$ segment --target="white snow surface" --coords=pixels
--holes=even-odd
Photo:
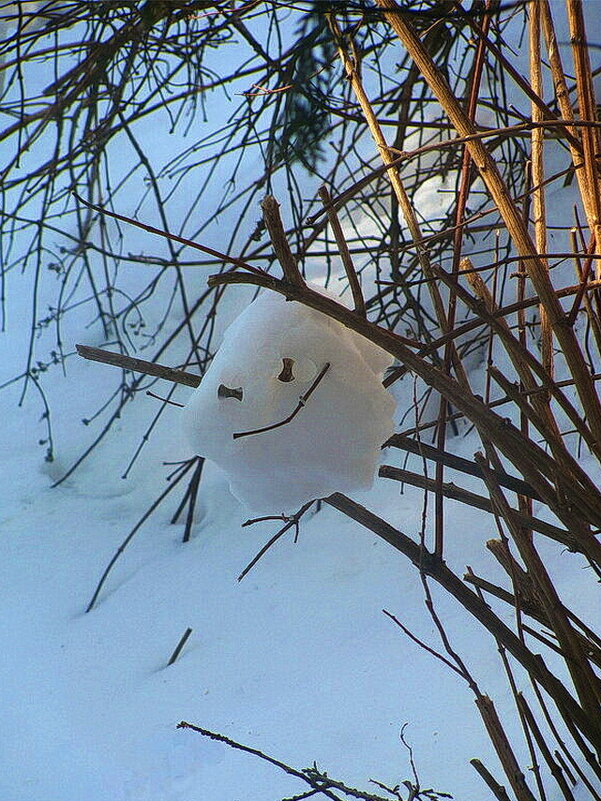
[[[395,401],[381,385],[384,369],[392,363],[392,357],[376,345],[323,314],[268,290],[249,305],[227,330],[221,346],[183,413],[191,441],[198,454],[210,458],[228,473],[232,493],[256,513],[294,513],[306,502],[337,492],[347,492],[371,488],[379,462],[381,445],[393,433]],[[236,438],[234,434],[258,430],[288,419],[314,385],[314,389],[292,420],[271,430]]]

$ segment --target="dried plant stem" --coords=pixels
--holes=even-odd
[[[547,229],[544,187],[544,130],[536,126],[531,133],[531,172],[533,188],[532,193],[532,204],[535,245],[539,254],[547,252]],[[531,5],[529,30],[530,48],[530,80],[533,91],[542,98],[543,88],[541,57],[541,5],[537,2]],[[539,307],[541,332],[542,363],[550,378],[554,378],[553,338],[552,331],[545,306],[542,303]],[[542,123],[543,113],[539,105],[532,101],[531,107],[532,121]],[[548,261],[541,257],[542,265],[549,271]]]
[[[560,680],[549,671],[542,660],[530,651],[510,628],[498,618],[486,603],[450,570],[443,561],[364,507],[338,492],[326,499],[328,504],[336,508],[382,538],[393,547],[403,553],[418,569],[434,579],[464,606],[526,669],[545,689],[563,712],[601,752],[601,725],[598,719],[590,717],[578,704]]]
[[[191,627],[187,627],[184,633],[180,639],[169,660],[167,664],[170,666],[174,664],[178,658],[193,630]]]
[[[570,95],[566,80],[559,47],[556,36],[549,0],[540,0],[536,3],[540,8],[542,24],[555,91],[557,102],[563,118],[573,124],[569,128],[572,136],[567,140],[571,155],[580,192],[591,233],[594,233],[595,225],[594,202],[587,185],[587,178],[582,151],[581,140],[579,135],[580,129],[573,125],[582,121],[576,121],[570,99]]]
[[[439,491],[446,497],[493,514],[494,510],[493,503],[486,497],[465,489],[451,482],[440,484],[434,479],[400,468],[388,465],[382,465],[379,470],[380,477],[394,480],[402,483],[406,483],[433,492]],[[568,531],[536,518],[513,510],[519,518],[521,524],[541,533],[572,549],[577,549],[577,544],[572,534]]]
[[[139,221],[127,216],[110,211],[102,207],[87,201],[76,193],[73,193],[77,200],[87,207],[103,215],[129,224],[156,235],[198,250],[214,257],[219,261],[231,264],[236,267],[244,269],[255,274],[264,274],[263,270],[259,269],[239,258],[233,257],[209,247],[195,242],[189,239]]]
[[[581,643],[571,626],[559,597],[542,561],[529,535],[525,531],[517,513],[510,508],[484,457],[480,454],[476,454],[476,461],[483,471],[492,501],[497,511],[506,522],[537,591],[537,596],[566,656],[566,663],[582,705],[589,715],[597,716],[601,705],[601,683],[592,669]]]
[[[518,801],[537,801],[526,783],[524,774],[520,768],[512,748],[491,699],[484,695],[476,698],[476,704],[481,715],[490,738],[498,755],[506,775]]]
[[[572,329],[565,325],[565,314],[551,285],[547,271],[539,256],[518,210],[507,189],[494,161],[480,139],[470,139],[467,145],[485,183],[503,218],[519,254],[523,257],[527,272],[547,312],[550,324],[563,352],[576,383],[576,388],[596,440],[601,443],[601,404],[598,397],[579,344]],[[455,97],[446,80],[434,63],[405,15],[399,13],[400,9],[395,0],[376,0],[386,18],[425,77],[432,91],[448,115],[460,136],[469,136],[478,132]]]
[[[538,388],[533,376],[531,368],[534,361],[533,357],[520,341],[515,338],[505,319],[499,318],[496,322],[493,329],[499,334],[515,369],[526,391],[533,392]],[[490,315],[496,311],[496,305],[489,290],[479,274],[473,271],[471,261],[467,258],[461,261],[461,269],[467,276],[469,284]],[[535,404],[541,416],[545,421],[547,425],[545,433],[555,442],[556,446],[564,450],[558,427],[545,398],[535,395],[536,399]],[[574,419],[580,419],[574,413]],[[463,292],[461,296],[465,299]]]
[[[414,210],[400,176],[378,120],[364,88],[360,73],[357,54],[349,55],[343,43],[343,38],[333,13],[329,18],[331,29],[335,39],[339,55],[355,96],[358,102],[384,165],[397,201],[413,240],[421,270],[429,281],[428,286],[439,324],[444,334],[449,330],[447,317],[443,301],[437,286],[433,280],[434,275],[422,233]],[[453,347],[453,364],[459,381],[468,387],[468,380],[461,361]]]
[[[257,757],[280,769],[286,773],[293,776],[314,788],[316,783],[303,771],[297,770],[257,749],[243,745],[221,734],[213,732],[185,721],[181,721],[176,728],[181,729],[189,729],[215,741],[221,742],[234,749],[239,750]],[[339,797],[325,787],[318,788],[319,792],[332,801],[340,801]]]
[[[559,385],[549,379],[548,375],[540,363],[528,349],[515,337],[505,320],[495,309],[494,301],[486,286],[473,271],[466,271],[480,302],[479,304],[454,278],[438,268],[437,273],[444,282],[455,287],[456,291],[466,305],[487,322],[491,329],[498,334],[505,347],[518,374],[524,385],[526,393],[537,394],[542,389],[537,384],[533,389],[531,372],[535,374],[542,383],[543,390],[551,394],[592,450],[601,457],[601,447],[570,401],[559,389]],[[550,443],[558,447],[560,455],[567,453],[559,434],[556,421],[545,403],[540,410],[540,416],[545,420],[549,434]],[[519,302],[510,307],[518,311],[524,307],[524,302]],[[469,261],[464,259],[464,269],[469,265]]]
[[[536,296],[501,307],[496,307],[495,311],[482,315],[481,309],[478,309],[478,317],[455,327],[453,331],[436,339],[432,342],[420,347],[418,351],[420,355],[428,355],[444,345],[451,338],[456,339],[484,325],[494,325],[502,318],[507,317],[527,308],[538,305],[541,300]],[[405,374],[406,370],[404,367],[398,367],[391,371],[384,381],[384,386],[389,386]],[[582,291],[582,284],[557,289],[557,297],[566,297]],[[550,392],[553,386],[558,387],[573,385],[573,379],[569,379],[550,385]],[[588,281],[588,289],[601,289],[601,281]],[[437,276],[442,277],[448,275],[450,281],[454,278],[438,269]],[[537,362],[528,351],[527,359]],[[405,344],[411,345],[411,341],[404,337]],[[476,272],[466,268],[465,273]],[[583,297],[587,298],[586,286]],[[464,297],[469,299],[469,294]],[[472,307],[476,310],[476,304]],[[572,406],[572,412],[576,413]]]
[[[98,598],[104,584],[109,574],[117,561],[138,531],[159,505],[170,493],[192,467],[196,463],[196,459],[192,459],[182,465],[177,476],[172,480],[168,486],[154,502],[136,524],[123,541],[107,565],[100,579],[89,603],[86,609],[86,613],[92,610]]]
[[[504,786],[501,785],[479,759],[473,758],[470,763],[487,785],[497,800],[498,801],[511,801]]]
[[[537,723],[534,715],[522,693],[517,694],[518,705],[537,744],[551,772],[562,792],[566,801],[575,801],[574,796],[566,780],[561,767],[554,758]]]
[[[592,78],[592,71],[589,57],[582,5],[581,0],[566,0],[566,5],[575,71],[579,113],[581,120],[597,120],[597,111]],[[580,131],[583,153],[585,179],[583,187],[588,199],[586,205],[592,213],[592,230],[596,243],[601,243],[601,187],[599,179],[598,159],[600,152],[598,131],[594,128],[584,128]],[[601,277],[601,271],[597,270],[597,278]]]
[[[411,437],[399,433],[393,435],[382,447],[397,447],[436,462],[440,462],[447,466],[464,473],[481,478],[482,473],[479,467],[472,461],[428,445]],[[501,485],[516,492],[538,499],[536,491],[525,482],[504,472],[494,471],[497,479]]]
[[[590,278],[592,261],[587,258],[583,267],[579,252],[576,229],[572,228],[571,235],[576,269],[578,277],[580,281],[580,288],[574,301],[569,317],[570,323],[573,325],[576,319],[581,302],[591,327],[591,328],[599,356],[601,356],[601,319],[599,297],[599,293],[595,293],[595,299],[591,298],[587,288],[591,286],[591,282]],[[595,244],[595,240],[593,236],[589,245],[589,251],[593,249]],[[597,302],[597,314],[595,311],[594,304],[594,299]]]

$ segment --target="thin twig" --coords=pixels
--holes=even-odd
[[[264,555],[290,528],[294,527],[298,530],[298,523],[301,518],[314,502],[313,500],[300,507],[302,508],[292,516],[287,518],[287,522],[260,550],[256,555],[240,574],[237,580],[240,581],[245,577]]]
[[[252,265],[239,258],[233,257],[209,247],[202,245],[191,240],[144,223],[127,216],[106,209],[102,207],[84,200],[81,196],[74,192],[73,193],[77,200],[87,207],[104,215],[127,223],[146,231],[195,249],[199,250],[212,256],[223,262],[259,275],[265,274],[263,270]]]
[[[207,738],[223,743],[229,747],[238,750],[248,753],[261,759],[308,784],[312,787],[318,790],[333,801],[339,801],[339,797],[326,788],[317,786],[307,775],[304,771],[300,771],[274,758],[255,748],[241,744],[221,734],[213,732],[182,720],[177,726],[178,729],[188,729],[196,732]]]
[[[440,661],[460,676],[461,678],[465,678],[463,672],[445,656],[428,645],[411,632],[398,618],[388,611],[383,609],[383,613],[391,619],[411,640]]]
[[[94,606],[105,582],[109,574],[117,561],[140,528],[153,513],[167,496],[172,491],[191,468],[195,462],[195,459],[191,459],[181,467],[178,475],[151,505],[129,533],[123,541],[107,565],[99,581],[91,599],[86,609],[86,613],[90,612]]]

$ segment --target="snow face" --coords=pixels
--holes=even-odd
[[[381,384],[383,371],[393,361],[391,355],[322,313],[272,292],[264,292],[228,327],[221,347],[183,413],[190,440],[197,453],[214,461],[227,472],[233,494],[257,513],[293,513],[308,501],[332,494],[372,487],[382,444],[392,433],[395,402]],[[267,427],[287,419],[309,392],[306,402],[290,422],[268,431],[237,437],[233,435]]]

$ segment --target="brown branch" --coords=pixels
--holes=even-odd
[[[575,801],[574,796],[563,774],[561,767],[554,759],[534,715],[522,693],[518,693],[517,698],[519,708],[527,723],[528,727],[532,733],[552,775],[555,779],[563,794],[566,801]]]
[[[328,219],[338,247],[340,255],[347,277],[353,298],[354,302],[354,310],[363,316],[366,316],[366,308],[360,284],[352,259],[349,248],[344,235],[337,212],[334,206],[329,192],[326,186],[322,185],[318,191],[321,200],[327,213]]]
[[[504,220],[518,252],[529,257],[526,264],[529,276],[546,309],[550,322],[576,383],[576,388],[596,439],[601,442],[601,405],[580,347],[573,330],[565,325],[565,313],[555,293],[542,260],[538,257],[533,243],[518,209],[510,195],[494,160],[481,141],[474,138],[467,145],[485,183]],[[467,136],[477,132],[446,81],[405,16],[398,13],[399,7],[395,0],[375,0],[384,11],[384,15],[419,68],[459,134]]]
[[[565,655],[565,661],[583,708],[591,715],[597,714],[601,703],[601,683],[595,674],[587,658],[586,651],[573,629],[556,589],[533,542],[532,538],[524,529],[524,522],[519,518],[524,517],[511,508],[506,500],[502,491],[492,475],[483,456],[476,453],[475,460],[483,470],[493,506],[496,512],[503,517],[509,529],[530,576],[538,598],[561,648]],[[534,528],[527,524],[525,528]]]
[[[505,773],[518,801],[535,801],[535,797],[526,783],[524,774],[520,768],[508,738],[503,728],[493,703],[488,696],[484,695],[476,698],[476,705],[483,719],[488,734],[494,746]]]
[[[412,205],[399,171],[395,165],[383,132],[363,84],[360,72],[360,59],[353,42],[345,41],[335,16],[335,12],[328,14],[328,20],[340,58],[355,96],[360,106],[374,142],[379,150],[380,156],[385,165],[390,184],[412,238],[420,268],[426,278],[432,278],[434,274],[430,258],[416,213]],[[430,281],[427,286],[441,330],[446,333],[450,330],[443,300],[437,284]],[[468,387],[468,381],[463,364],[457,353],[454,342],[450,341],[449,346],[452,355],[453,363],[458,380]]]
[[[393,435],[382,447],[396,447],[452,468],[459,471],[476,477],[483,478],[482,471],[474,462],[446,451],[443,451],[400,433]],[[503,472],[493,471],[497,479],[502,486],[524,495],[540,500],[540,498],[536,492],[527,482]]]
[[[473,758],[470,763],[485,782],[497,800],[498,801],[511,801],[504,786],[497,781],[479,759]]]
[[[76,344],[76,349],[79,355],[86,359],[157,377],[173,382],[196,388],[200,385],[201,378],[197,375],[145,360],[106,350],[80,344]]]
[[[567,0],[566,6],[575,72],[579,114],[581,120],[597,120],[597,109],[593,84],[592,72],[587,41],[582,3],[581,0]],[[597,128],[582,128],[581,135],[585,180],[583,186],[589,202],[584,204],[591,212],[592,231],[596,242],[601,242],[601,188],[599,177],[598,161],[600,152],[600,143]],[[597,278],[601,278],[601,273],[597,264]]]
[[[601,750],[601,723],[588,716],[563,684],[546,666],[542,659],[528,649],[520,639],[490,608],[476,593],[467,587],[464,583],[443,561],[385,521],[364,507],[339,492],[327,497],[326,502],[380,537],[410,560],[417,569],[431,577],[446,590],[508,650],[528,672],[551,696],[557,705],[591,743],[596,743]]]
[[[273,196],[267,195],[261,203],[264,221],[268,232],[277,258],[282,268],[285,280],[294,285],[304,286],[304,280],[299,271],[297,262],[289,246],[279,211],[279,204]]]
[[[440,483],[435,480],[416,473],[388,465],[382,465],[379,470],[379,476],[385,478],[408,484],[433,492],[440,492],[446,497],[490,513],[494,513],[494,506],[489,498],[467,490],[451,482]],[[570,532],[534,517],[512,510],[523,525],[531,528],[565,545],[571,549],[581,550]]]
[[[544,190],[544,133],[542,128],[534,128],[531,133],[531,172],[533,188],[532,193],[532,208],[534,220],[534,234],[537,253],[544,253],[547,249],[547,233],[546,204]],[[539,2],[532,4],[529,23],[530,47],[530,77],[533,91],[541,98],[543,91],[541,55],[541,6]],[[554,376],[553,335],[545,306],[539,306],[542,358],[542,363],[552,379]],[[541,122],[543,118],[543,110],[533,101],[531,108],[533,121]],[[549,266],[547,259],[540,258],[548,272]]]

